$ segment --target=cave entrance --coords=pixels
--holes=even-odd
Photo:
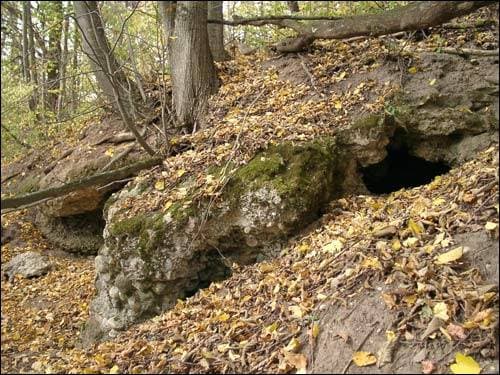
[[[435,176],[441,175],[446,173],[451,169],[448,165],[442,162],[431,162],[421,158],[411,155],[405,146],[395,145],[388,145],[387,150],[388,154],[385,159],[380,162],[361,169],[364,183],[368,190],[375,194],[385,194],[396,191],[402,188],[410,188],[426,184],[432,181]]]

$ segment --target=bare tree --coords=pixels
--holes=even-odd
[[[104,32],[104,27],[96,1],[75,1],[74,4],[77,23],[82,37],[84,51],[94,68],[96,77],[100,87],[108,99],[112,102],[114,107],[120,115],[126,127],[132,132],[139,143],[149,155],[154,155],[155,151],[149,146],[144,138],[139,132],[133,121],[133,107],[134,103],[127,99],[133,93],[137,93],[138,91],[135,85],[130,82],[121,68],[121,66],[116,59]]]

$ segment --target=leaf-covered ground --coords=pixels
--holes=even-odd
[[[430,339],[435,346],[453,344],[449,355],[436,357],[431,353],[421,360],[422,371],[449,371],[457,353],[463,353],[456,365],[471,364],[471,357],[486,371],[489,362],[497,357],[494,337],[498,324],[498,289],[486,285],[467,249],[454,243],[456,234],[483,231],[498,240],[498,150],[496,146],[483,152],[476,158],[427,185],[382,196],[351,196],[334,201],[322,219],[291,240],[279,259],[242,268],[234,266],[232,276],[223,282],[213,284],[160,316],[131,328],[114,340],[86,349],[78,348],[79,333],[88,315],[88,307],[94,292],[92,259],[67,257],[51,252],[50,246],[20,212],[9,214],[1,222],[22,222],[20,240],[2,247],[2,265],[21,251],[33,250],[48,254],[56,266],[46,276],[28,280],[17,278],[12,282],[2,279],[1,372],[117,373],[176,372],[287,372],[303,368],[311,363],[311,349],[324,332],[319,312],[326,304],[335,310],[381,283],[388,287],[378,293],[388,312],[402,312],[386,339],[394,345],[425,346]],[[318,43],[313,52],[300,57],[271,60],[262,56],[240,57],[221,66],[222,90],[214,97],[207,127],[193,135],[176,138],[171,144],[187,144],[192,149],[166,159],[164,171],[156,170],[144,176],[166,191],[179,179],[192,175],[206,194],[216,193],[222,181],[214,181],[201,173],[207,164],[244,163],[261,147],[286,140],[300,142],[321,134],[332,134],[360,114],[383,111],[387,96],[404,81],[404,76],[420,69],[417,50],[449,45],[482,48],[496,41],[490,29],[438,30],[421,41],[403,39],[398,41],[374,40]],[[379,68],[377,64],[397,52],[403,53],[401,75],[383,82],[369,75]],[[189,192],[173,190],[171,196],[152,194],[150,202],[139,207],[128,201],[131,214],[165,206]],[[358,352],[350,368],[380,360],[376,353],[365,353],[362,346],[351,351]]]

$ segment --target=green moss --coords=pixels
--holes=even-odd
[[[352,128],[353,129],[368,129],[375,128],[379,127],[382,123],[383,121],[383,117],[379,115],[371,114],[369,115],[359,119],[355,122],[353,123]]]
[[[313,212],[326,201],[330,198],[333,188],[333,178],[336,160],[334,141],[330,138],[324,138],[301,145],[294,145],[290,143],[270,147],[267,151],[259,153],[245,166],[237,170],[225,190],[223,198],[227,201],[237,203],[241,196],[247,191],[255,191],[263,187],[268,187],[276,191],[286,202],[293,212]]]

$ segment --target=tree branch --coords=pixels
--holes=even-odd
[[[231,26],[246,25],[261,26],[269,24],[293,29],[299,34],[297,38],[278,43],[275,47],[280,52],[300,52],[316,39],[342,39],[361,36],[380,36],[401,31],[412,31],[440,25],[450,20],[470,13],[480,8],[495,3],[491,1],[423,1],[421,2],[413,2],[406,6],[397,9],[389,10],[379,14],[360,15],[342,18],[321,17],[285,16],[249,18],[236,18],[231,21],[225,20],[220,21],[211,19],[208,23],[221,23]],[[298,22],[299,20],[324,21],[320,22],[312,22],[308,25]]]
[[[144,160],[116,170],[97,174],[81,180],[71,182],[64,185],[39,191],[32,193],[10,198],[2,199],[1,202],[1,210],[15,208],[40,201],[49,198],[55,198],[77,190],[84,187],[94,186],[108,183],[126,178],[144,169],[149,168],[162,162],[162,158],[157,157]]]

